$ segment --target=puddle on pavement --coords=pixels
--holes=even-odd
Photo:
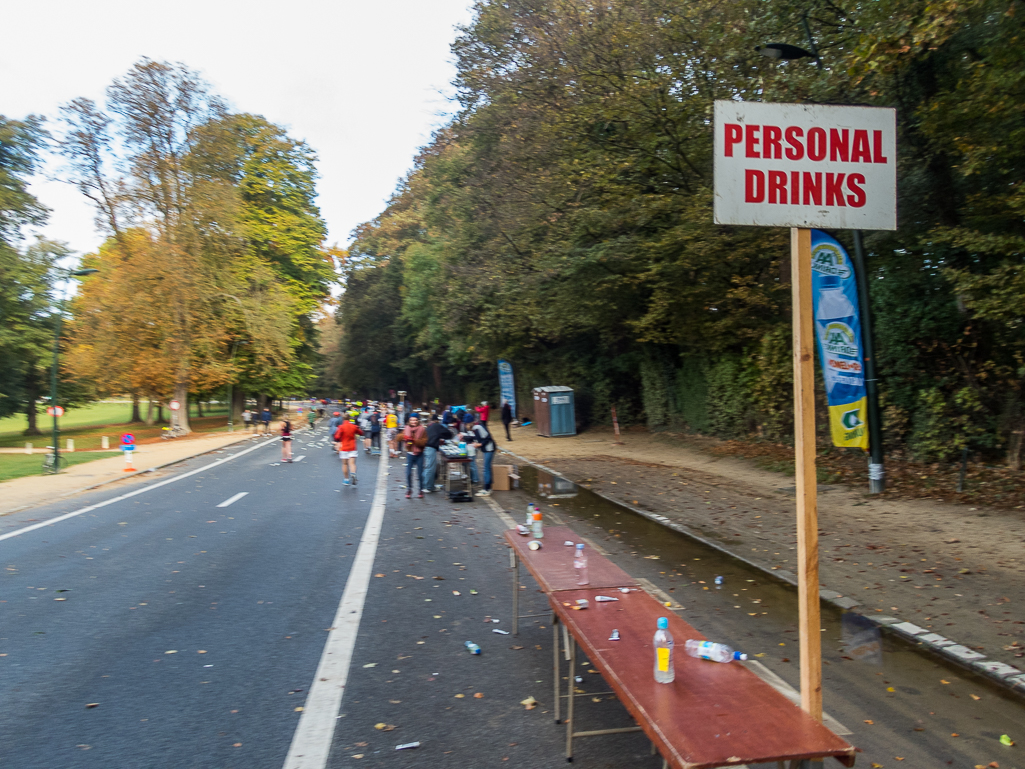
[[[999,741],[1006,732],[1021,745],[1025,740],[1025,703],[985,679],[937,658],[887,634],[882,634],[880,655],[851,612],[846,626],[846,648],[844,614],[839,608],[822,605],[825,708],[854,733],[853,744],[884,739],[892,755],[916,754],[930,766],[972,766],[996,760],[1004,767],[1016,765]],[[711,640],[721,641],[749,654],[796,688],[798,684],[797,590],[738,559],[664,527],[571,482],[529,466],[520,467],[522,502],[534,501],[609,552],[630,575],[648,579],[686,608],[678,613]],[[512,510],[517,522],[524,511]]]

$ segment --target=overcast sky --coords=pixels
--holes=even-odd
[[[33,113],[55,118],[58,106],[79,95],[102,101],[105,87],[142,57],[181,63],[199,71],[236,110],[256,113],[287,127],[292,136],[306,140],[320,155],[319,204],[329,227],[328,244],[345,244],[353,227],[379,213],[400,177],[409,169],[416,151],[455,108],[447,98],[454,71],[449,46],[455,36],[455,26],[471,21],[470,0],[179,0],[159,3],[148,0],[48,0],[4,5],[4,43],[0,48],[0,114],[17,120]],[[93,226],[93,213],[76,190],[58,182],[39,181],[32,190],[53,212],[43,233],[83,253],[95,249],[102,239]]]

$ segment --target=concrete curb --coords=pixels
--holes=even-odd
[[[907,642],[913,643],[931,653],[985,678],[1017,695],[1025,697],[1025,671],[1004,663],[987,658],[984,654],[918,626],[895,617],[877,617],[857,612],[880,628]],[[769,569],[710,540],[687,527],[666,517],[628,504],[593,489],[587,490],[609,502],[697,541],[715,550],[742,562],[774,578],[796,587],[797,575],[783,569]],[[835,591],[820,588],[820,599],[844,611],[853,611],[860,603]],[[498,450],[527,464],[575,484],[577,484],[553,469],[503,448]]]
[[[88,486],[65,492],[54,498],[45,502],[36,502],[6,511],[0,513],[0,517],[36,507],[42,504],[47,504],[67,498],[77,494],[97,489],[110,484],[152,473],[158,470],[175,465],[202,455],[218,451],[248,439],[240,437],[240,439],[217,447],[209,448],[194,453],[144,470],[139,470]],[[271,439],[271,443],[278,439]]]

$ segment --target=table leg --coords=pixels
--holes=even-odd
[[[552,628],[553,630],[553,650],[554,694],[554,713],[555,723],[560,725],[561,721],[560,713],[561,709],[560,684],[560,665],[559,658],[560,644],[559,637],[558,616],[553,614]]]
[[[575,639],[571,637],[569,640],[569,666],[568,689],[567,716],[566,723],[567,727],[566,736],[566,756],[567,762],[572,762],[573,758],[573,734],[576,725],[574,721],[575,683],[575,674],[576,652],[577,645]]]
[[[514,549],[510,549],[513,568],[513,606],[512,631],[514,636],[518,636],[519,602],[520,585],[519,566],[519,560]]]

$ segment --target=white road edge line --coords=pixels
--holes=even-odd
[[[240,499],[249,494],[249,492],[240,492],[220,503],[215,507],[221,508],[225,508],[229,506]]]
[[[127,493],[42,522],[0,535],[1,541],[72,518],[150,491],[209,470],[263,447],[275,443],[276,439],[268,442],[261,442],[247,449],[238,452],[228,457],[223,458],[203,467],[181,474]]]
[[[387,453],[381,453],[378,476],[370,512],[364,527],[364,531],[319,663],[284,763],[284,769],[324,769],[328,761],[338,714],[340,709],[378,546],[383,520],[387,495]]]
[[[304,459],[306,455],[301,455],[296,457],[291,461],[295,462],[298,462],[303,460]]]

